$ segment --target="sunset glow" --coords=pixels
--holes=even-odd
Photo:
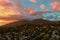
[[[8,20],[6,20],[5,19],[3,20],[1,19],[3,17],[3,18],[7,18],[13,15],[20,15],[20,12],[14,9],[18,7],[13,5],[13,6],[9,4],[9,5],[7,5],[8,3],[5,3],[5,4],[4,3],[0,3],[0,27],[1,25],[5,25],[5,24],[11,23],[11,22],[14,22],[18,20],[13,20],[12,19],[10,20],[8,19]],[[5,0],[4,0],[5,1]],[[6,5],[7,5],[7,6]]]
[[[0,25],[3,25],[13,22],[17,21],[15,20],[28,19],[26,20],[30,19],[35,20],[33,19],[38,19],[42,18],[43,20],[42,15],[43,14],[49,13],[50,15],[50,11],[53,15],[51,16],[55,15],[55,11],[56,12],[60,14],[60,1],[58,0],[0,0]],[[59,14],[59,16],[60,16],[60,15]],[[44,15],[44,17],[45,17],[45,16]]]
[[[0,20],[0,23],[5,22],[7,21],[4,20]]]
[[[2,6],[0,6],[0,16],[4,16],[2,15],[6,16],[15,15],[21,14],[17,11],[16,11],[12,8],[8,9],[10,8],[6,9],[8,7]],[[11,7],[12,7],[12,6],[11,5]],[[16,13],[18,14],[15,14]]]
[[[0,26],[8,24],[14,22],[19,21],[17,20],[0,20]]]

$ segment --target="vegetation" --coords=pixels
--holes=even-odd
[[[5,27],[0,27],[0,40],[60,40],[60,25],[54,25],[48,24],[50,25],[44,24],[46,25],[40,24],[34,24],[31,22],[27,24],[18,25],[18,26]]]

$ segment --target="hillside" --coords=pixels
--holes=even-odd
[[[25,20],[19,21],[5,25],[0,27],[0,39],[4,40],[60,40],[60,24],[59,26],[60,22],[58,21],[54,22],[48,21],[41,19],[37,19],[35,20],[30,20],[32,21]],[[8,38],[9,38],[10,39],[8,39]]]
[[[41,19],[37,19],[35,20],[22,20],[15,22],[2,26],[3,27],[7,26],[5,27],[11,26],[9,27],[13,26],[17,26],[27,24],[36,24],[47,25],[60,25],[60,21],[49,21]]]

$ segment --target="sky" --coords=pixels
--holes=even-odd
[[[59,13],[60,13],[60,0],[16,0],[15,1],[13,0],[13,2],[15,2],[15,3],[12,3],[20,7],[21,8],[21,7],[24,7],[22,8],[23,10],[22,12],[24,11],[25,12],[27,11],[27,13],[23,13],[23,15],[25,15],[26,18],[28,17],[29,19],[37,19],[37,18],[42,18],[42,16],[41,16],[43,14],[49,13],[48,16],[51,14],[48,11],[51,11],[52,16],[54,14],[55,15],[54,13],[58,13],[58,15],[56,15],[57,16],[59,15],[60,16]],[[30,15],[35,14],[33,16],[30,16]],[[43,15],[44,17],[47,16],[47,15],[45,15],[45,16]],[[37,16],[37,15],[40,15],[40,16]],[[38,13],[38,12],[40,12]],[[15,3],[16,3],[16,4]],[[23,8],[24,8],[24,9]],[[21,11],[21,10],[20,11]],[[34,16],[35,15],[35,16]],[[53,20],[54,21],[54,20]]]
[[[32,8],[34,6],[34,8],[33,9],[35,9],[35,10],[52,10],[52,9],[55,9],[56,7],[59,7],[60,8],[60,1],[59,0],[22,0],[22,5],[26,7]],[[55,8],[54,7],[55,7]]]
[[[0,24],[2,24],[2,23],[5,24],[7,20],[7,24],[8,22],[14,20],[15,23],[15,20],[27,19],[27,20],[39,19],[42,18],[42,19],[48,19],[46,18],[48,16],[50,18],[51,17],[52,20],[51,21],[58,20],[60,18],[60,0],[0,0]],[[54,19],[55,16],[57,16],[57,19]],[[57,15],[56,15],[57,14]],[[54,15],[55,15],[55,16]],[[51,16],[52,16],[52,17]],[[50,20],[50,19],[49,19]],[[54,20],[53,19],[54,19]],[[5,20],[5,21],[4,21]]]

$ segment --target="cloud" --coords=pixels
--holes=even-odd
[[[41,9],[44,9],[45,7],[44,3],[43,5],[42,3],[40,6]]]
[[[30,2],[36,3],[38,1],[36,0],[30,0]]]
[[[7,0],[0,0],[1,1],[9,1]]]
[[[5,20],[17,20],[26,19],[26,17],[21,15],[13,15],[9,17],[3,16],[1,17],[0,15],[0,19]]]
[[[38,15],[42,16],[42,14],[49,13],[51,13],[51,11],[47,10],[49,11],[36,11],[31,14],[32,15]]]
[[[24,8],[24,10],[26,10],[26,11],[30,16],[34,11],[36,11],[30,8]]]
[[[56,9],[57,5],[58,7],[58,2],[54,1],[56,2],[51,3],[51,5],[52,9]]]
[[[3,2],[3,4],[0,0],[0,19],[12,20],[13,19],[21,19],[19,18],[23,19],[21,18],[22,14],[18,8],[12,4],[10,2],[10,4],[7,2]]]
[[[34,10],[30,8],[22,7],[24,8],[19,11],[22,13],[18,14],[16,13],[12,15],[5,16],[1,15],[3,16],[0,16],[0,19],[11,20],[18,20],[25,19],[29,20],[38,19],[42,18],[42,14],[46,13],[50,13],[50,11],[40,11]],[[17,14],[17,15],[16,16],[16,14]],[[40,16],[37,16],[38,15]]]
[[[13,7],[10,8],[10,10],[15,9],[13,10],[15,12],[8,15],[8,16],[3,16],[3,15],[7,15],[5,13],[3,15],[2,14],[0,14],[0,19],[6,19],[6,20],[34,19],[35,18],[37,19],[37,18],[42,18],[42,14],[45,14],[45,13],[50,13],[51,11],[48,10],[46,9],[45,11],[37,11],[37,10],[33,10],[33,8],[31,9],[31,8],[28,8],[20,5],[20,1],[19,0],[15,0],[15,1],[11,0],[12,3],[19,5],[19,8],[16,9],[15,6],[13,5]],[[60,6],[58,6],[59,5],[59,2],[53,2],[51,3],[51,6],[53,10],[60,10]],[[40,4],[40,7],[41,9],[45,9],[45,5],[44,4]],[[37,2],[36,0],[30,0],[30,2],[36,3]],[[9,5],[7,8],[4,9],[9,9],[8,7],[10,7],[10,4],[8,4]],[[17,14],[17,11],[22,13],[19,13]],[[4,5],[7,6],[7,5]],[[17,11],[14,10],[17,10]],[[39,16],[36,16],[39,15]],[[21,8],[21,9],[20,9]],[[5,10],[6,11],[6,10]],[[7,10],[8,11],[8,10]],[[19,11],[18,10],[19,10]],[[8,13],[7,13],[8,14]],[[12,15],[11,15],[12,14]],[[1,15],[2,15],[2,16]]]
[[[57,1],[53,1],[55,2],[51,3],[52,10],[59,11],[60,11],[60,0],[59,2]]]
[[[59,6],[55,9],[53,10],[59,12],[60,12],[60,6]]]

